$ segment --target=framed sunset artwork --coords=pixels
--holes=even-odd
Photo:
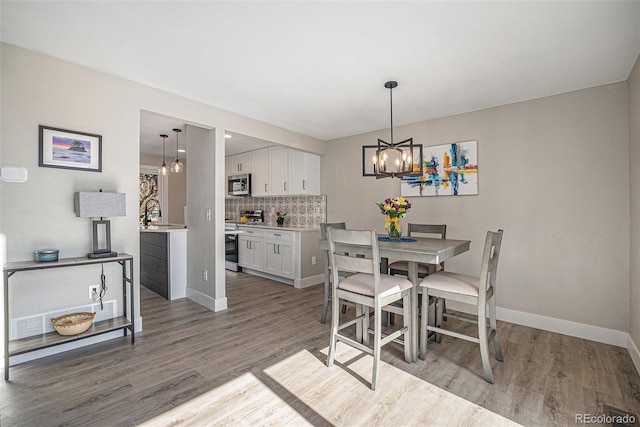
[[[39,166],[57,168],[102,172],[101,150],[102,136],[93,134],[49,127],[40,125],[39,128]]]

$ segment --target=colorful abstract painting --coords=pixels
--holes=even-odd
[[[478,195],[478,182],[477,141],[467,141],[423,148],[423,174],[419,177],[403,177],[401,184],[401,195],[405,197],[426,196]]]

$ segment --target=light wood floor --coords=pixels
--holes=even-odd
[[[392,344],[385,347],[377,392],[370,392],[371,358],[345,346],[338,346],[337,364],[331,368],[324,366],[329,338],[329,326],[318,323],[323,300],[321,286],[301,290],[257,277],[227,272],[228,310],[215,314],[186,299],[169,302],[142,288],[140,301],[145,330],[137,336],[133,347],[123,338],[11,367],[11,382],[0,384],[0,423],[1,427],[71,425],[85,426],[174,425],[394,425],[511,425],[515,422],[526,426],[575,425],[575,414],[603,414],[603,404],[640,414],[640,379],[625,349],[501,322],[499,327],[505,362],[492,361],[496,384],[485,383],[477,345],[445,336],[441,344],[430,344],[427,360],[406,365],[400,347]]]

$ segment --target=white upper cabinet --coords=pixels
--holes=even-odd
[[[228,155],[229,162],[226,174],[227,176],[243,174],[250,173],[252,172],[252,159],[251,152],[247,152],[229,156]]]
[[[265,148],[257,150],[251,152],[252,160],[251,192],[253,196],[265,196],[270,194],[269,175],[269,148]]]
[[[320,195],[320,156],[280,146],[273,146],[266,148],[255,150],[244,154],[249,156],[249,160],[238,161],[241,155],[227,156],[227,175],[233,175],[241,173],[247,173],[247,165],[250,165],[251,181],[251,195],[256,196],[301,195]],[[240,164],[244,165],[244,170],[240,172],[234,169]]]
[[[296,150],[289,150],[289,193],[293,194],[316,195],[320,195],[320,156]]]

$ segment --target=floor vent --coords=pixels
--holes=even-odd
[[[605,420],[605,424],[614,427],[640,427],[640,422],[637,415],[627,411],[622,410],[606,405],[603,406],[606,419]]]
[[[11,319],[10,340],[14,340],[55,331],[49,319],[76,312],[97,312],[93,322],[105,320],[117,317],[117,300],[103,301],[104,310],[100,310],[100,303],[84,305],[51,312],[42,313]]]

